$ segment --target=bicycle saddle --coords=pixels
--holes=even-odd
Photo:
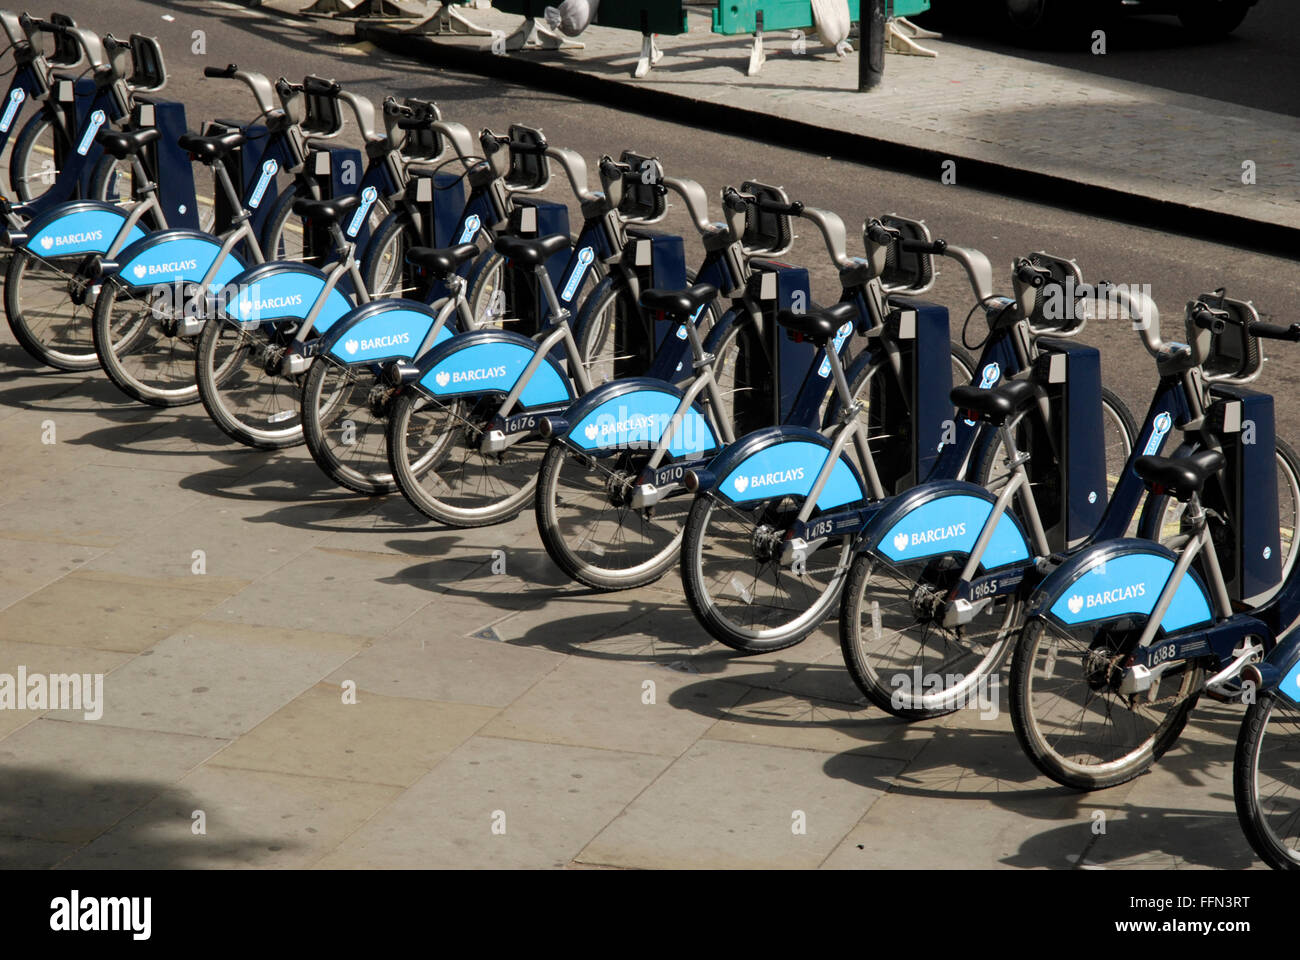
[[[350,194],[344,196],[322,200],[316,200],[309,198],[301,198],[294,201],[292,207],[293,212],[304,218],[326,222],[337,222],[344,219],[358,208],[361,202],[361,194]]]
[[[857,320],[858,308],[852,302],[840,302],[826,308],[812,308],[802,314],[787,310],[781,310],[776,319],[780,325],[803,336],[818,346],[823,346],[833,338],[838,330],[844,323]]]
[[[568,236],[561,234],[555,234],[541,238],[500,237],[496,240],[494,246],[495,250],[518,266],[533,267],[540,265],[555,254],[569,247],[570,241]]]
[[[222,134],[211,136],[203,136],[187,133],[178,138],[178,145],[203,163],[211,163],[224,157],[232,151],[246,142],[246,136],[237,130]]]
[[[414,247],[409,249],[406,256],[406,261],[439,278],[443,278],[455,272],[460,265],[474,257],[478,252],[478,248],[472,244],[463,244],[444,248]]]
[[[112,130],[101,130],[95,137],[107,153],[119,159],[138,153],[144,146],[159,139],[162,133],[156,128],[150,127],[123,132]]]
[[[1206,449],[1187,456],[1174,458],[1153,456],[1143,456],[1138,458],[1134,466],[1136,474],[1157,493],[1166,492],[1180,501],[1187,501],[1192,495],[1200,493],[1206,481],[1223,467],[1226,461],[1224,455],[1218,450]]]
[[[1011,379],[987,390],[971,385],[958,386],[951,391],[950,398],[958,409],[967,411],[990,423],[1000,423],[1030,404],[1037,397],[1034,385],[1029,381]]]
[[[704,305],[712,301],[718,294],[717,288],[710,284],[702,283],[683,290],[676,290],[661,288],[654,288],[643,291],[640,296],[640,304],[647,309],[661,311],[671,316],[682,319],[690,319]]]

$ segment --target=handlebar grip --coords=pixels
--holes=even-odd
[[[209,66],[204,68],[203,73],[205,77],[212,78],[232,78],[236,74],[238,67],[232,63],[224,67],[215,67]]]
[[[735,188],[729,187],[723,190],[722,199],[723,205],[726,209],[736,212],[743,211],[747,205],[745,197],[738,191]]]
[[[1035,288],[1040,288],[1047,282],[1047,272],[1035,267],[1027,261],[1022,261],[1016,266],[1015,275],[1017,279]]]
[[[1285,325],[1258,322],[1250,325],[1249,333],[1260,338],[1300,342],[1300,323]]]
[[[872,220],[864,225],[864,235],[872,243],[883,246],[892,242],[897,234],[877,220]]]
[[[1205,307],[1198,307],[1193,309],[1192,316],[1193,322],[1196,327],[1210,331],[1216,334],[1222,332],[1226,325],[1224,319],[1213,311]]]
[[[780,204],[762,200],[757,200],[756,205],[760,211],[781,215],[801,216],[804,209],[804,204],[799,201],[795,201],[788,204]]]
[[[939,239],[928,242],[917,240],[903,239],[900,244],[902,251],[912,253],[930,254],[942,256],[947,248],[947,241]]]
[[[303,87],[304,91],[310,94],[333,97],[338,95],[341,91],[341,86],[338,82],[314,76],[304,78]]]
[[[622,176],[625,171],[625,166],[618,163],[609,157],[603,157],[599,164],[599,169],[601,174],[604,179],[611,181],[615,180]]]

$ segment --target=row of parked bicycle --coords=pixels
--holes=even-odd
[[[1157,306],[1140,290],[1086,284],[1074,261],[1037,252],[1016,261],[1004,296],[983,253],[932,238],[922,222],[889,215],[863,225],[864,257],[850,257],[843,219],[755,181],[722,191],[723,222],[712,221],[705,189],[633,151],[598,160],[599,192],[589,187],[584,159],[522,124],[476,137],[425,100],[386,98],[381,110],[329,79],[276,80],[228,65],[204,76],[244,83],[256,102],[252,121],[216,120],[187,133],[184,105],[156,98],[167,77],[156,39],[101,37],[56,14],[47,21],[0,12],[14,60],[0,141],[10,144],[5,309],[16,339],[37,361],[65,371],[101,369],[130,398],[160,407],[200,402],[227,436],[265,450],[305,443],[324,472],[344,487],[373,496],[399,490],[422,515],[459,528],[503,522],[532,506],[547,554],[572,579],[602,591],[650,584],[678,565],[690,609],[713,638],[748,654],[794,645],[836,614],[846,667],[869,702],[907,721],[958,710],[1010,660],[1011,710],[1017,737],[1039,770],[1079,790],[1118,785],[1144,772],[1177,740],[1199,696],[1248,702],[1233,776],[1239,816],[1254,849],[1273,867],[1299,867],[1294,720],[1300,700],[1300,584],[1295,575],[1300,459],[1275,433],[1272,397],[1245,387],[1261,373],[1260,338],[1300,341],[1300,325],[1264,324],[1251,304],[1214,290],[1187,303],[1184,343],[1163,342]],[[1102,382],[1099,351],[1074,340],[1091,317],[1134,332],[1154,359],[1152,403],[1139,421]],[[832,307],[813,301],[808,269],[774,259],[791,247],[796,220],[819,231],[841,285]],[[976,297],[954,342],[946,308],[923,300],[939,257],[958,264]],[[705,253],[690,271],[683,238],[648,229],[680,197]],[[570,233],[568,205],[539,199],[555,164],[568,178],[583,222]],[[338,145],[345,107],[358,121],[364,150]]]

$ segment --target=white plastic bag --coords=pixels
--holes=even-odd
[[[849,36],[851,21],[848,0],[812,0],[812,12],[814,24],[821,39],[827,46],[836,47]]]
[[[569,37],[575,37],[581,34],[590,24],[595,17],[600,0],[563,0],[557,7],[549,6],[544,9],[544,18],[553,29],[557,29]]]

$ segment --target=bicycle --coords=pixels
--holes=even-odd
[[[475,526],[509,519],[522,509],[536,484],[540,420],[591,389],[594,376],[643,370],[669,335],[666,324],[628,324],[611,339],[618,308],[655,278],[680,286],[686,277],[681,238],[638,236],[628,225],[649,223],[663,215],[665,192],[679,189],[697,207],[704,191],[687,181],[644,179],[647,159],[626,153],[619,162],[605,156],[599,165],[603,194],[587,189],[585,161],[573,152],[548,148],[545,155],[561,163],[584,209],[584,225],[576,244],[560,233],[535,241],[503,236],[494,245],[504,269],[537,287],[542,293],[536,314],[550,324],[529,338],[510,331],[467,333],[440,347],[417,363],[418,373],[390,411],[386,442],[392,478],[411,504],[429,517],[455,526]],[[449,424],[461,424],[454,441],[462,451],[454,473],[432,469],[432,461],[420,453],[428,444],[424,438],[450,429]],[[478,358],[498,376],[483,378],[482,388],[450,389],[452,381],[438,383],[438,376],[453,377],[468,360]],[[570,323],[571,307],[597,264],[608,261],[609,271],[582,302],[576,332]],[[545,264],[568,250],[559,292]],[[464,343],[466,350],[453,369],[438,366]],[[569,364],[567,374],[548,354],[562,346]],[[476,314],[484,325],[496,323],[496,314]],[[623,351],[612,357],[605,352],[610,344]]]
[[[1139,525],[1140,539],[1101,539],[1053,566],[1028,594],[1025,620],[1011,660],[1012,716],[1018,739],[1036,768],[1058,782],[1077,789],[1098,789],[1126,782],[1149,768],[1177,739],[1202,692],[1219,700],[1239,700],[1241,672],[1267,655],[1300,615],[1295,589],[1294,499],[1280,518],[1277,477],[1284,474],[1292,498],[1300,488],[1300,460],[1274,433],[1272,397],[1243,387],[1261,372],[1260,337],[1300,342],[1300,328],[1261,323],[1253,305],[1214,292],[1189,303],[1185,315],[1188,344],[1164,344],[1154,323],[1141,330],[1145,346],[1157,359],[1161,380],[1143,437],[1178,427],[1185,437],[1171,457],[1160,457],[1158,445],[1148,441],[1124,479],[1137,478],[1150,491]],[[1179,505],[1175,535],[1163,542],[1171,501]]]
[[[695,326],[672,316],[676,347],[642,379],[619,379],[586,396],[562,417],[547,417],[541,432],[552,440],[542,464],[535,505],[539,533],[549,555],[568,576],[596,589],[609,590],[645,585],[661,577],[677,559],[689,505],[682,506],[687,471],[702,468],[721,446],[734,443],[733,421],[753,427],[776,422],[819,424],[828,387],[835,384],[829,352],[848,358],[850,332],[876,326],[871,318],[883,295],[883,279],[845,253],[846,231],[838,215],[789,201],[775,189],[748,182],[741,191],[723,191],[731,227],[705,235],[707,257],[698,278],[731,291],[732,303],[697,350]],[[842,278],[842,316],[831,347],[768,343],[779,306],[773,298],[765,314],[760,290],[750,286],[755,274],[779,277],[765,269],[774,248],[787,246],[792,217],[801,217],[816,225]],[[750,384],[780,384],[783,380],[802,385],[797,399],[775,404],[776,391],[745,389]],[[672,291],[655,291],[648,312],[673,313]],[[630,446],[623,441],[624,429],[612,429],[632,418],[640,425]],[[929,282],[919,277],[905,283],[893,276],[895,293]],[[971,360],[955,353],[953,361],[969,379]],[[683,368],[682,355],[691,350],[690,376],[678,385]],[[719,375],[727,379],[731,403],[717,389]],[[697,287],[680,294],[690,299]]]
[[[971,420],[952,417],[950,364],[933,363],[936,354],[950,354],[946,310],[916,301],[884,302],[847,386],[837,385],[838,402],[820,424],[766,428],[743,438],[686,480],[696,493],[683,540],[681,568],[686,597],[698,621],[717,640],[745,653],[779,649],[801,641],[829,615],[840,595],[859,534],[883,497],[907,490],[924,480],[987,476],[990,444]],[[864,239],[883,270],[892,247],[898,257],[948,256],[964,267],[977,299],[966,321],[983,309],[990,328],[969,380],[986,388],[1046,360],[1046,353],[1076,351],[1041,337],[1046,334],[1068,335],[1079,331],[1045,315],[1050,293],[1060,295],[1079,274],[1074,263],[1041,253],[1021,262],[1028,272],[1013,275],[1014,299],[993,297],[991,268],[983,254],[924,237],[904,236],[874,220],[865,226]],[[1122,461],[1131,443],[1131,417],[1120,400],[1107,392],[1100,395],[1093,444],[1118,447],[1119,456],[1098,449],[1090,482],[1077,484],[1058,507],[1061,524],[1082,527],[1100,515],[1096,491],[1103,490],[1107,459]],[[820,319],[803,331],[796,316],[785,321],[799,335],[821,336]],[[846,455],[855,450],[857,465]]]

